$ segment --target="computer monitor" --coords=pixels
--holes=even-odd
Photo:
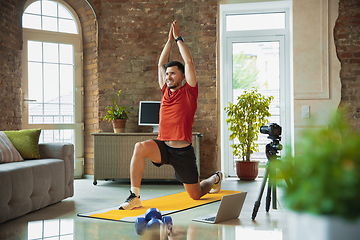
[[[141,126],[153,126],[153,132],[158,132],[159,130],[159,121],[160,101],[140,101],[139,106],[139,120],[138,125]]]

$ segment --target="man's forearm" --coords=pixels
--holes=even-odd
[[[181,55],[185,63],[185,76],[186,80],[190,86],[195,87],[197,83],[196,77],[193,60],[191,55],[190,51],[184,42],[180,40],[178,40],[177,43]]]
[[[180,53],[186,65],[186,63],[191,63],[192,61],[192,57],[190,51],[184,42],[180,40],[178,40],[177,43]]]
[[[171,42],[169,39],[166,43],[160,56],[158,66],[161,67],[159,66],[164,66],[168,61],[169,56],[171,48]]]

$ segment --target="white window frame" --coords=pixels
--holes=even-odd
[[[22,73],[23,79],[22,83],[23,103],[22,120],[23,118],[23,129],[40,128],[44,130],[74,129],[75,133],[75,156],[74,177],[81,178],[84,172],[84,135],[83,96],[84,92],[83,83],[83,59],[82,36],[81,25],[78,16],[69,4],[61,0],[56,0],[68,9],[74,17],[78,28],[78,34],[74,34],[42,30],[23,28],[23,41],[22,64]],[[70,44],[74,46],[74,92],[74,101],[75,105],[74,108],[75,124],[28,124],[28,104],[26,100],[28,99],[28,60],[27,55],[28,49],[27,44],[29,40],[32,41],[48,42]],[[31,4],[38,0],[28,0],[23,8],[26,9]]]
[[[279,53],[285,55],[281,57],[284,61],[280,63],[280,71],[283,71],[283,75],[280,80],[281,98],[285,100],[280,102],[280,117],[283,124],[282,128],[281,143],[284,147],[284,150],[280,151],[281,156],[285,154],[287,150],[285,146],[289,146],[293,149],[294,124],[293,101],[292,48],[292,1],[281,1],[277,2],[273,1],[272,2],[229,4],[220,5],[220,57],[220,120],[221,142],[221,168],[227,177],[235,177],[236,173],[233,169],[230,159],[233,160],[232,149],[230,146],[229,137],[230,133],[226,121],[226,113],[224,109],[232,99],[232,86],[232,82],[225,79],[232,79],[232,71],[226,69],[232,65],[232,58],[228,55],[232,56],[232,44],[234,41],[259,40],[283,38],[283,44],[280,42],[280,48],[283,47],[285,49]],[[226,16],[229,14],[245,14],[268,13],[274,12],[285,12],[285,29],[260,30],[248,31],[226,31]]]

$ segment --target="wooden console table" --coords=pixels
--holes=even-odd
[[[130,163],[135,144],[138,142],[157,138],[157,133],[91,133],[94,137],[94,180],[93,184],[96,185],[98,180],[121,179],[130,179]],[[146,159],[145,164],[145,170],[142,177],[144,179],[167,179],[174,180],[174,170],[172,166],[166,165],[159,167],[154,166],[149,159]],[[192,136],[192,140],[195,151],[198,170],[200,173],[200,156],[199,137],[201,137],[200,133],[194,132]]]

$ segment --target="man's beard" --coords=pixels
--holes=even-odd
[[[178,87],[178,83],[177,85],[174,81],[174,85],[171,86],[167,85],[169,89],[174,89]]]

